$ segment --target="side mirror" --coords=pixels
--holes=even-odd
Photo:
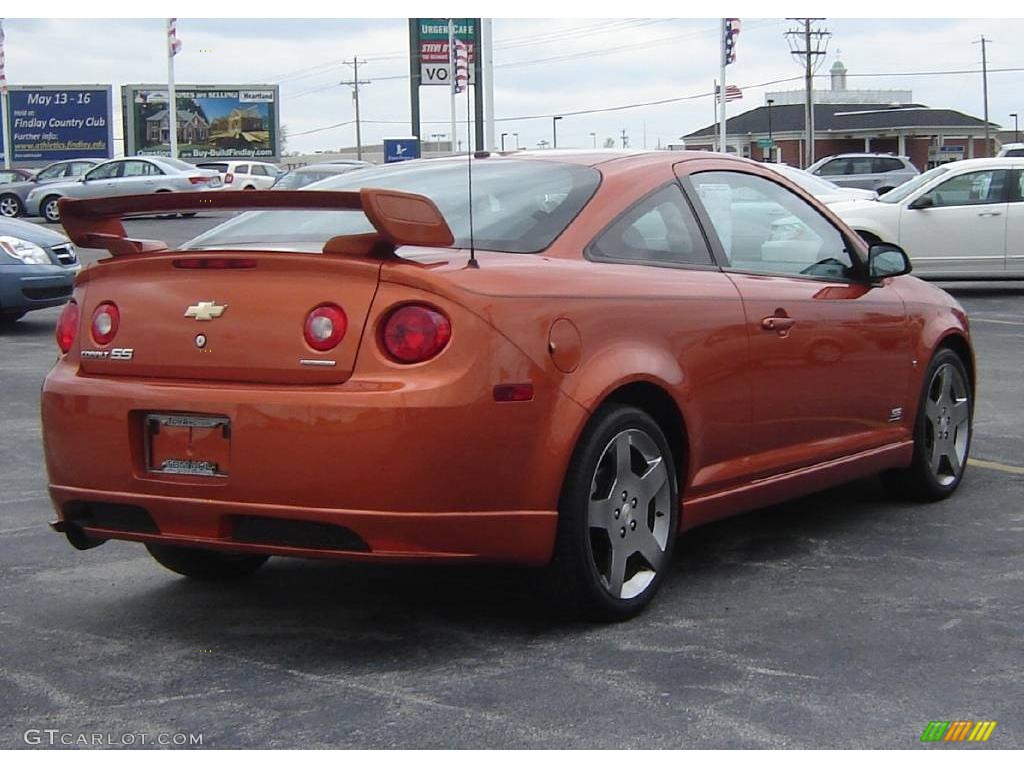
[[[901,275],[911,273],[912,265],[905,251],[897,245],[889,243],[876,243],[870,247],[868,258],[869,275],[872,280]]]
[[[929,194],[924,194],[912,202],[908,207],[913,210],[924,209],[932,207],[936,204],[934,200]]]

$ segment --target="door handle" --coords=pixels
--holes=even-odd
[[[794,319],[788,317],[778,316],[769,316],[761,319],[761,326],[764,331],[774,331],[782,333],[791,329],[795,323]]]
[[[980,217],[993,217],[1002,215],[1000,211],[993,211],[991,212],[979,212],[977,215]]]

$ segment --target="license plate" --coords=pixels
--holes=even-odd
[[[230,419],[222,416],[183,414],[147,414],[145,421],[146,459],[146,471],[160,474],[211,477],[227,477],[230,447]]]

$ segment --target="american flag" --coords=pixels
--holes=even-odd
[[[467,45],[462,41],[456,38],[454,45],[452,66],[453,76],[453,85],[454,93],[459,94],[466,90],[469,80],[469,50]]]
[[[724,98],[727,103],[731,101],[742,99],[742,90],[738,87],[734,85],[727,85],[725,88]],[[721,87],[716,85],[716,101],[719,101],[721,97]]]
[[[0,95],[6,96],[8,92],[5,70],[5,56],[4,45],[5,37],[2,20],[0,20]]]
[[[167,25],[168,47],[170,57],[171,56],[175,56],[180,52],[182,45],[176,34],[176,18],[169,18]]]
[[[726,18],[724,27],[723,50],[725,64],[728,65],[734,63],[736,58],[735,50],[736,44],[736,38],[740,32],[740,18]],[[727,92],[726,100],[729,100]]]

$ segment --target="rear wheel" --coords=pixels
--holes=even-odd
[[[185,212],[187,213],[182,213],[179,215],[183,218],[191,218],[196,216],[198,212]]]
[[[23,207],[20,200],[17,195],[10,193],[0,196],[0,216],[11,218],[17,217],[23,215]]]
[[[59,196],[54,195],[44,199],[40,205],[40,213],[45,220],[50,223],[59,223],[60,219],[59,205],[58,207]]]
[[[630,406],[611,404],[602,406],[585,429],[571,461],[562,493],[554,558],[550,567],[549,581],[552,594],[572,613],[599,620],[624,620],[637,614],[650,602],[668,570],[676,536],[678,512],[678,492],[675,467],[667,440],[655,421],[647,413]]]
[[[269,556],[227,553],[208,550],[147,543],[146,548],[154,559],[169,570],[193,579],[204,581],[215,581],[241,578],[256,572],[267,560]]]
[[[935,501],[947,498],[953,494],[962,480],[968,457],[972,430],[973,402],[969,376],[962,360],[954,351],[944,347],[933,357],[925,377],[924,386],[919,400],[914,432],[914,453],[910,468],[886,471],[882,476],[884,484],[894,494],[904,498],[925,501]]]

